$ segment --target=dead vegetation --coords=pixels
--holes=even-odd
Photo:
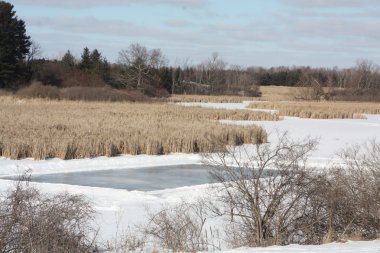
[[[138,101],[149,101],[150,99],[146,96],[140,92],[136,90],[127,90],[115,89],[108,86],[104,86],[100,87],[96,86],[92,87],[86,86],[73,86],[60,88],[55,86],[45,85],[39,82],[34,81],[32,84],[17,91],[15,95],[21,98],[40,98],[58,100],[65,100],[88,101],[120,101],[118,102],[125,101],[135,102]]]
[[[171,102],[196,102],[217,103],[239,103],[245,101],[252,101],[257,100],[257,97],[253,97],[235,96],[228,96],[222,95],[218,96],[204,95],[173,95],[167,99]]]
[[[144,233],[147,238],[152,238],[152,240],[156,242],[164,249],[169,249],[173,252],[192,252],[207,251],[209,246],[207,235],[207,231],[205,231],[206,213],[204,209],[206,208],[204,204],[200,203],[190,204],[184,202],[172,207],[163,208],[159,212],[148,214],[148,221],[144,228]]]
[[[369,141],[363,145],[346,148],[341,155],[341,165],[324,169],[320,168],[313,168],[307,165],[307,159],[311,152],[316,146],[316,140],[308,139],[299,142],[295,142],[288,139],[286,134],[282,134],[275,144],[267,143],[258,145],[253,149],[236,147],[216,155],[207,155],[206,160],[207,164],[213,166],[212,175],[220,185],[215,185],[215,189],[218,194],[217,201],[213,206],[214,213],[228,218],[229,223],[225,225],[227,238],[233,247],[251,246],[255,247],[260,246],[298,244],[319,244],[352,239],[369,240],[380,238],[380,189],[379,185],[380,171],[379,161],[380,155],[380,143],[375,140]]]
[[[95,238],[96,232],[90,225],[90,221],[93,219],[94,211],[88,201],[82,196],[64,193],[56,195],[52,195],[42,194],[40,191],[29,185],[27,175],[23,175],[8,192],[0,197],[0,252],[38,252],[42,253],[57,252],[62,252],[85,253],[96,252]]]
[[[338,119],[355,118],[362,119],[366,117],[360,114],[380,114],[380,104],[376,103],[348,102],[329,102],[325,101],[321,102],[300,102],[291,101],[287,102],[273,102],[251,103],[247,108],[262,109],[269,109],[278,110],[280,116],[288,116],[306,118],[323,119],[327,119],[340,118]]]
[[[297,87],[279,86],[260,86],[260,90],[262,93],[262,97],[261,95],[260,100],[269,101],[285,101],[294,100],[294,92],[298,89]]]
[[[117,103],[56,101],[37,99],[28,99],[20,100],[10,97],[1,97],[0,102],[0,156],[16,159],[31,157],[38,159],[42,159],[54,157],[65,159],[70,159],[101,156],[114,156],[120,154],[162,154],[174,152],[188,153],[209,152],[221,149],[215,145],[214,139],[221,139],[225,144],[239,145],[245,143],[266,142],[266,133],[262,128],[254,126],[250,127],[224,125],[214,121],[223,119],[240,120],[277,119],[269,114],[238,110],[217,110],[202,108],[194,108],[163,104],[133,103]]]

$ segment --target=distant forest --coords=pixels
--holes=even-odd
[[[168,60],[160,49],[150,49],[138,43],[132,44],[124,50],[120,50],[117,63],[111,63],[104,57],[99,49],[90,49],[85,47],[79,59],[75,58],[71,52],[67,51],[61,59],[47,59],[41,58],[43,48],[27,35],[24,21],[17,17],[12,4],[0,0],[0,89],[9,92],[16,92],[24,90],[20,93],[25,95],[60,98],[60,89],[65,89],[69,97],[81,97],[81,93],[91,93],[92,88],[106,88],[108,92],[112,90],[126,90],[138,92],[147,96],[160,97],[175,94],[239,95],[244,96],[260,96],[259,87],[268,85],[308,87],[316,92],[312,99],[327,98],[336,98],[370,100],[378,100],[380,92],[380,67],[369,60],[358,60],[355,66],[346,69],[332,68],[314,68],[306,66],[290,67],[285,66],[268,68],[258,67],[244,67],[227,63],[218,53],[214,52],[201,63],[194,65],[184,62],[175,66],[168,64]],[[116,91],[111,92],[116,96],[121,95]],[[326,88],[330,88],[326,94]]]

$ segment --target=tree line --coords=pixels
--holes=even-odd
[[[368,96],[372,99],[376,98],[380,89],[380,67],[369,60],[359,60],[354,67],[344,69],[334,68],[314,68],[306,66],[296,67],[288,67],[284,66],[268,68],[258,67],[244,67],[227,63],[216,51],[199,64],[189,64],[189,60],[185,60],[180,64],[170,64],[163,52],[158,48],[150,49],[138,43],[131,44],[125,49],[120,50],[118,60],[114,63],[110,63],[102,54],[100,50],[85,47],[79,60],[68,50],[61,59],[52,60],[41,58],[42,48],[27,35],[24,21],[17,17],[12,4],[0,0],[0,89],[16,90],[29,84],[33,81],[37,81],[45,86],[66,87],[101,87],[108,86],[118,89],[129,89],[138,90],[150,96],[162,96],[172,94],[192,94],[260,96],[258,86],[272,85],[310,87],[315,93],[314,98],[320,97],[324,87],[332,88],[328,95],[333,96],[341,95],[354,97]]]

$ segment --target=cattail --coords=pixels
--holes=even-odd
[[[365,115],[361,114],[380,114],[380,107],[378,103],[346,102],[332,102],[328,101],[316,102],[301,102],[289,101],[287,102],[272,102],[252,103],[248,105],[248,108],[261,109],[267,109],[278,110],[280,116],[288,116],[304,118],[325,119],[366,119]]]
[[[28,99],[18,100],[14,98],[0,100],[0,155],[14,159],[30,157],[37,159],[43,159],[56,157],[63,159],[74,159],[101,156],[115,156],[121,154],[149,154],[153,155],[177,152],[187,153],[220,151],[221,147],[220,143],[238,145],[245,143],[266,142],[266,133],[262,128],[255,126],[249,126],[227,125],[218,123],[218,120],[279,120],[278,115],[246,110],[219,110],[195,107],[186,107],[157,103],[118,103],[96,102],[55,101],[39,99]]]

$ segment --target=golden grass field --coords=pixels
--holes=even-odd
[[[263,119],[278,120],[278,116],[264,113],[258,113],[247,110],[218,110],[202,108],[187,107],[158,103],[128,103],[56,101],[37,99],[18,99],[11,97],[0,97],[0,156],[16,159],[31,157],[38,159],[54,157],[69,159],[99,156],[114,156],[120,154],[161,154],[175,152],[191,153],[196,152],[211,152],[217,150],[216,139],[227,144],[237,145],[247,143],[266,142],[266,132],[261,128],[254,126],[249,127],[220,124],[216,120],[226,119],[247,120],[256,120]]]
[[[298,89],[298,87],[277,86],[260,86],[260,90],[262,94],[262,95],[259,99],[259,100],[266,101],[285,101],[294,100],[294,95]]]
[[[319,102],[299,101],[288,101],[286,102],[269,102],[251,103],[247,108],[262,109],[271,109],[278,110],[280,116],[291,116],[305,118],[323,119],[327,119],[340,118],[338,119],[353,118],[363,119],[367,117],[360,114],[380,114],[380,103],[358,102],[335,102],[323,101]]]
[[[219,96],[197,95],[172,95],[168,100],[171,102],[205,102],[226,103],[239,103],[243,101],[258,101],[256,100],[265,101],[285,101],[294,100],[294,94],[298,91],[298,87],[276,86],[261,86],[260,89],[262,96],[260,97],[252,97],[230,96]]]

